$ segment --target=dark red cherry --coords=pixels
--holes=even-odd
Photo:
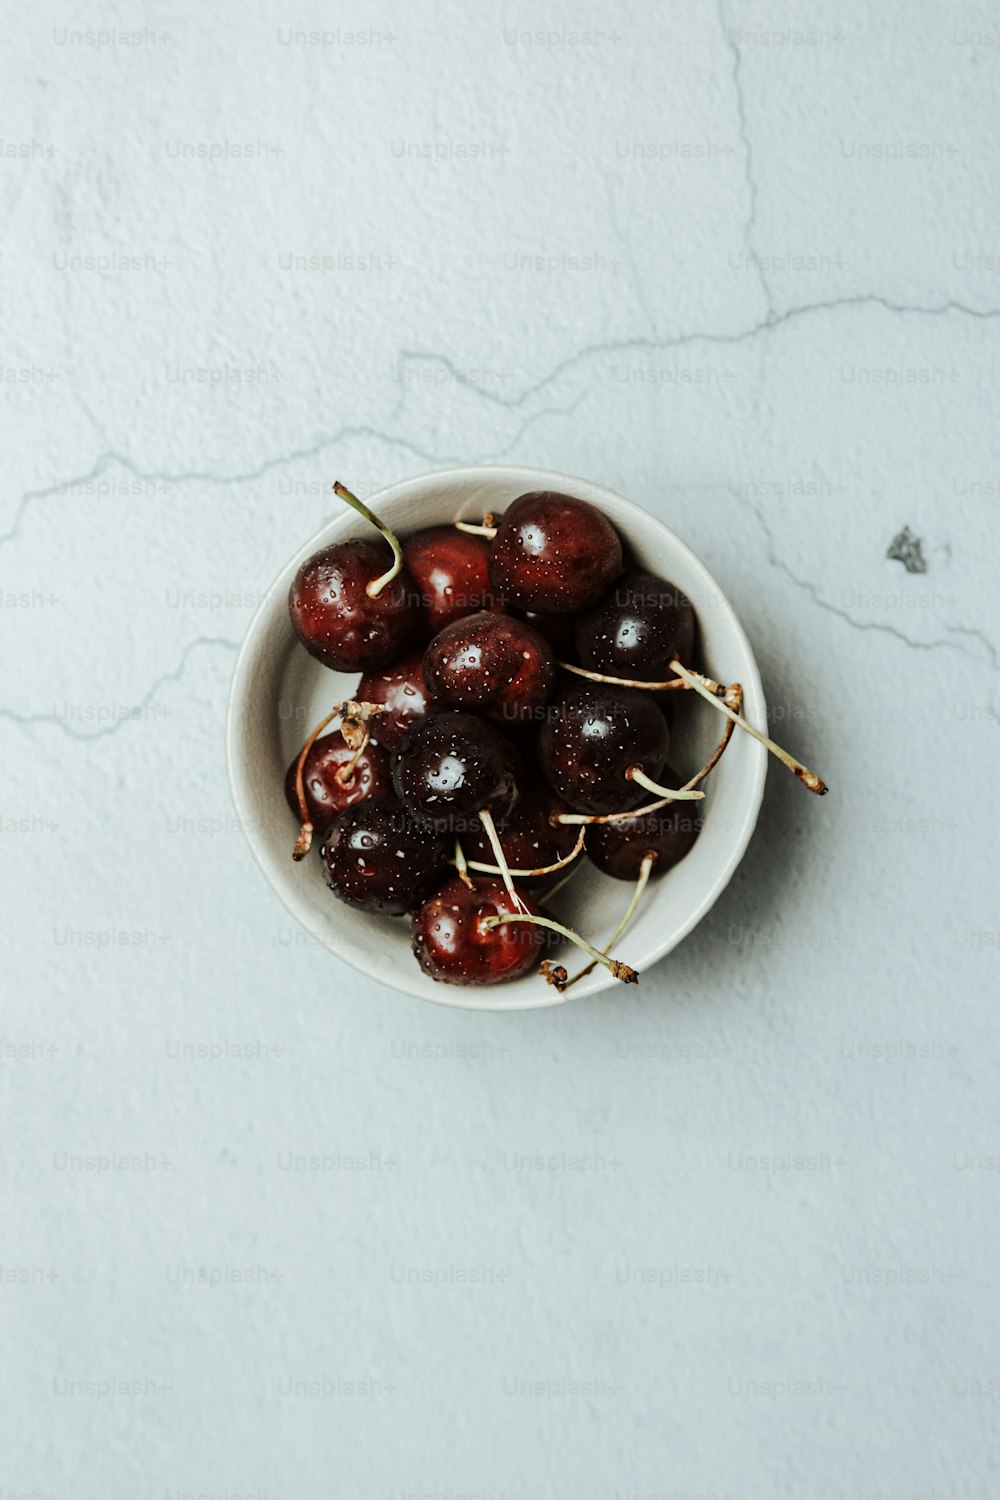
[[[368,671],[387,666],[424,635],[424,620],[416,584],[405,568],[373,598],[367,587],[385,574],[393,559],[384,541],[373,538],[336,543],[317,552],[301,565],[289,590],[289,609],[292,623],[300,641],[311,654],[333,670],[344,672]]]
[[[303,770],[303,785],[309,818],[317,833],[322,834],[336,815],[345,808],[371,797],[391,795],[392,789],[389,758],[385,751],[370,743],[360,755],[349,780],[343,779],[343,773],[354,758],[354,753],[344,741],[340,733],[336,732],[317,739],[307,754]],[[298,759],[297,755],[288,768],[285,780],[286,799],[298,822],[300,815],[296,786]]]
[[[656,779],[665,763],[670,733],[660,708],[645,691],[588,683],[567,690],[549,712],[538,734],[538,762],[548,783],[576,812],[598,814],[628,810],[650,793],[625,774],[634,766]]]
[[[656,575],[639,571],[624,576],[596,607],[580,616],[576,624],[575,643],[580,665],[606,675],[649,682],[670,680],[675,674],[669,670],[670,659],[678,658],[684,666],[691,661],[695,630],[695,617],[690,601],[675,585]]]
[[[528,492],[514,501],[500,519],[490,551],[489,574],[492,585],[506,601],[523,610],[568,613],[594,605],[622,571],[622,548],[617,533],[603,514],[587,502],[553,491]]]
[[[499,819],[507,815],[516,801],[519,760],[511,744],[485,720],[465,712],[445,711],[421,720],[407,731],[392,759],[392,780],[399,799],[414,817],[432,820],[436,826],[463,831],[465,827],[478,826],[474,815],[486,808]]]
[[[661,873],[678,863],[692,848],[703,825],[702,804],[682,801],[632,819],[592,825],[587,829],[586,850],[593,863],[603,872],[618,879],[633,881],[637,879],[647,854],[652,856],[652,873]],[[672,786],[683,785],[679,776],[668,767],[663,772],[665,781]]]
[[[497,831],[508,865],[515,870],[533,870],[551,866],[568,856],[576,844],[579,830],[574,826],[553,822],[555,816],[570,810],[544,783],[535,782],[523,793],[511,813],[497,822]],[[480,828],[464,833],[461,840],[464,854],[468,860],[495,865],[494,851],[485,832]],[[520,887],[531,889],[549,884],[556,877],[549,875],[530,877],[519,875],[515,877]]]
[[[411,817],[394,797],[377,797],[347,808],[336,817],[324,836],[321,853],[327,884],[343,902],[365,911],[385,915],[402,915],[417,909],[443,877],[450,852],[446,839]]]
[[[457,985],[489,985],[510,981],[530,971],[539,961],[545,942],[545,929],[526,922],[509,922],[490,929],[483,924],[488,917],[515,914],[519,909],[499,878],[477,876],[471,888],[458,878],[451,880],[425,902],[413,919],[413,949],[422,970],[436,980]],[[523,898],[522,907],[534,916],[540,913],[528,898]]]
[[[433,697],[450,706],[475,709],[502,723],[528,721],[550,696],[556,672],[555,658],[546,639],[525,622],[487,610],[453,622],[435,636],[424,654],[424,676]]]
[[[484,538],[455,530],[451,525],[422,529],[403,543],[404,562],[416,584],[426,611],[428,628],[433,635],[455,620],[480,610],[495,608],[497,603],[488,578],[489,545]]]
[[[363,701],[383,705],[385,711],[370,720],[371,737],[388,752],[394,752],[406,730],[429,713],[436,711],[423,675],[423,651],[419,650],[382,669],[364,674],[355,695]]]

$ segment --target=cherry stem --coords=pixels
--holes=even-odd
[[[688,787],[695,785],[708,775],[721,758],[731,739],[737,720],[727,718],[721,739],[707,762],[695,778],[685,784]],[[737,716],[742,712],[743,692],[741,684],[735,683],[725,689],[723,701]]]
[[[623,916],[611,937],[605,946],[605,951],[609,952],[624,933],[632,919],[647,885],[656,859],[655,853],[649,851],[643,858],[638,879],[629,904]],[[561,993],[590,973],[595,966],[593,961],[571,978],[556,985]]]
[[[356,768],[361,757],[369,745],[370,739],[370,731],[365,723],[361,740],[349,762],[335,773],[335,778],[341,786],[348,787],[353,783]]]
[[[358,760],[369,742],[369,734],[366,721],[371,715],[384,712],[384,706],[351,700],[345,700],[334,705],[329,713],[313,728],[300,751],[296,765],[295,790],[300,820],[300,828],[293,849],[293,860],[300,861],[310,851],[314,829],[309,814],[304,785],[304,770],[307,757],[319,735],[337,717],[342,717],[345,742],[348,742],[347,725],[349,720],[353,730],[360,728],[362,738],[359,745],[350,745],[357,751],[348,765],[339,769],[335,776],[341,785],[350,785]]]
[[[783,762],[810,791],[818,795],[825,795],[829,789],[823,780],[760,731],[749,724],[716,698],[703,684],[698,675],[690,672],[674,659],[669,665],[716,708]]]
[[[663,691],[690,688],[691,684],[676,676],[666,681],[647,681],[635,679],[627,679],[603,674],[561,661],[556,664],[562,669],[591,681],[617,686],[652,691]],[[702,678],[707,686],[718,696],[723,696],[726,687],[708,678]]]
[[[526,909],[520,895],[516,889],[503,850],[500,844],[492,814],[486,809],[480,809],[478,816],[485,830],[497,861],[498,871],[508,892],[518,909],[524,913]]]
[[[673,795],[628,811],[604,815],[558,814],[556,820],[560,824],[595,824],[627,821],[659,810],[676,800]],[[682,790],[689,790],[706,777],[718,762],[730,741],[736,723],[727,720],[722,737],[712,755],[700,771],[686,783]],[[725,703],[737,713],[741,710],[743,693],[741,685],[737,683],[726,689]]]
[[[530,914],[493,915],[482,920],[483,929],[490,930],[500,925],[515,922],[527,922],[548,928],[574,943],[590,955],[595,963],[599,963],[608,968],[615,978],[626,984],[638,982],[639,977],[637,972],[625,963],[611,958],[596,948],[571,929],[552,919]]]
[[[403,553],[398,539],[388,526],[377,517],[364,503],[350,492],[341,482],[337,481],[333,486],[334,492],[367,520],[376,527],[391,548],[393,555],[393,564],[387,572],[366,585],[366,594],[373,599],[377,599],[385,587],[395,579],[403,567]]]
[[[458,877],[469,889],[474,889],[474,882],[468,872],[468,866],[460,840],[456,840],[454,861],[456,866]]]
[[[606,950],[610,950],[622,936],[631,922],[648,882],[656,861],[656,854],[651,851],[644,856],[635,888],[629,904],[613,935],[606,945]]]
[[[337,703],[324,719],[311,731],[300,752],[296,768],[295,787],[300,819],[300,827],[293,849],[292,860],[299,861],[307,855],[311,847],[313,831],[305,795],[304,782],[304,768],[307,757],[317,738],[332,720],[340,715],[343,704]]]
[[[584,847],[585,830],[581,829],[575,845],[571,852],[557,862],[534,869],[521,869],[509,868],[507,872],[514,878],[524,878],[540,876],[558,872],[574,861]],[[504,871],[497,866],[474,861],[467,861],[467,868],[480,873],[504,875]]]
[[[482,524],[475,524],[462,521],[453,522],[456,529],[468,534],[484,536],[491,540],[495,538],[497,531],[492,513],[487,513],[483,518]]]
[[[634,781],[647,790],[668,800],[703,800],[705,793],[688,788],[682,788],[674,790],[663,787],[647,776],[640,766],[634,766],[627,769],[625,774],[627,779]]]

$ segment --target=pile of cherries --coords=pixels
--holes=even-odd
[[[737,725],[770,747],[813,792],[826,785],[740,717],[742,693],[691,670],[697,625],[691,603],[669,580],[626,567],[621,538],[598,508],[570,495],[541,490],[519,496],[498,520],[425,528],[402,542],[339,482],[334,490],[381,533],[324,547],[299,567],[288,596],[292,627],[310,654],[336,672],[361,674],[353,699],[336,703],[287,770],[285,795],[300,826],[293,857],[305,857],[317,833],[326,883],[338,898],[366,912],[411,918],[413,951],[424,973],[447,983],[483,985],[516,979],[535,967],[562,990],[575,981],[545,954],[550,944],[568,937],[601,964],[624,982],[636,982],[637,972],[607,952],[625,930],[649,877],[675,866],[692,847],[700,827],[697,785],[717,762]],[[601,950],[547,914],[545,902],[585,856],[610,877],[635,882],[635,892],[618,929]],[[726,716],[725,732],[707,765],[683,785],[668,763],[672,701],[693,691]]]

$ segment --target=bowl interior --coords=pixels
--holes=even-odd
[[[600,965],[563,997],[535,973],[505,985],[477,988],[439,984],[423,975],[411,952],[408,920],[370,917],[337,901],[326,887],[315,854],[297,865],[290,859],[296,824],[283,797],[284,772],[308,732],[338,698],[351,696],[358,677],[332,673],[308,655],[294,636],[287,612],[287,590],[300,563],[320,546],[365,532],[365,523],[346,508],[301,548],[275,581],[251,623],[234,672],[228,724],[229,771],[237,811],[254,854],[275,891],[304,928],[339,957],[384,984],[424,999],[470,1009],[513,1010],[565,1003],[618,984]],[[698,620],[697,667],[721,681],[743,683],[746,714],[751,723],[765,723],[763,694],[752,651],[734,613],[703,565],[657,518],[614,493],[578,478],[521,468],[448,470],[399,483],[370,498],[371,507],[403,536],[422,527],[503,510],[519,493],[538,488],[559,489],[594,502],[622,534],[628,563],[655,571],[683,590],[693,602]],[[672,949],[689,932],[724,888],[750,840],[762,793],[767,752],[747,736],[738,732],[706,785],[702,831],[692,851],[676,868],[651,881],[635,921],[615,951],[641,972]],[[551,903],[553,914],[600,946],[610,936],[630,899],[631,885],[602,875],[587,860]],[[676,693],[669,762],[686,778],[703,764],[721,735],[723,718],[692,693]],[[557,955],[572,974],[587,961],[580,950],[565,942]]]

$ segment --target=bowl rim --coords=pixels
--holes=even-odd
[[[230,792],[241,828],[267,884],[291,916],[329,952],[386,989],[449,1008],[496,1014],[549,1008],[596,996],[619,984],[609,973],[605,982],[581,995],[563,994],[545,984],[525,997],[490,1003],[506,986],[471,988],[440,983],[433,993],[372,972],[336,944],[328,926],[308,919],[271,877],[271,857],[251,801],[242,748],[247,689],[262,631],[273,610],[276,595],[286,598],[290,576],[311,553],[337,540],[337,532],[357,525],[356,513],[348,509],[324,522],[279,570],[261,598],[247,626],[232,671],[226,717],[226,759]],[[592,496],[604,494],[625,512],[652,522],[714,593],[744,651],[747,666],[741,673],[745,704],[758,714],[766,710],[763,687],[751,643],[732,604],[698,555],[653,512],[604,485],[587,478],[524,465],[472,464],[428,471],[386,485],[365,500],[373,509],[405,499],[408,494],[442,481],[453,483],[495,482],[525,486],[522,493],[533,489],[558,489],[572,494],[577,486]],[[747,735],[749,790],[741,823],[734,835],[726,858],[687,919],[654,948],[644,967],[653,968],[687,937],[716,902],[740,864],[751,839],[761,807],[767,768],[767,751],[758,741]]]

